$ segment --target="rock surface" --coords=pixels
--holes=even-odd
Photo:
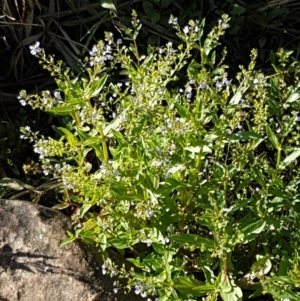
[[[100,255],[93,249],[76,242],[59,248],[61,241],[66,238],[65,231],[71,228],[71,222],[69,218],[57,211],[38,205],[23,201],[13,200],[0,200],[0,301],[101,301],[130,301],[141,300],[135,295],[112,294],[113,280],[101,273],[102,260]],[[45,231],[45,235],[41,235],[41,231]]]

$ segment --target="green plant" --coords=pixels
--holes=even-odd
[[[268,76],[254,69],[257,52],[253,49],[248,69],[242,67],[235,79],[227,79],[226,66],[222,64],[227,51],[219,48],[219,38],[228,26],[229,18],[225,15],[207,36],[203,38],[204,22],[191,22],[181,30],[173,16],[169,19],[183,43],[174,49],[171,42],[157,50],[149,46],[147,55],[140,56],[136,39],[141,24],[133,13],[132,29],[125,29],[128,48],[120,38],[115,41],[112,34],[107,33],[105,41],[100,41],[90,52],[90,56],[82,63],[86,71],[85,76],[75,77],[63,64],[46,55],[38,42],[31,47],[31,52],[37,56],[44,68],[50,71],[59,88],[54,92],[45,91],[40,95],[29,95],[24,91],[20,91],[20,102],[59,116],[63,116],[66,126],[54,128],[61,135],[60,139],[40,137],[28,127],[22,129],[23,138],[34,142],[34,149],[40,156],[45,174],[61,180],[64,185],[63,201],[54,207],[62,209],[71,205],[78,208],[73,216],[74,230],[62,244],[70,243],[78,239],[97,246],[105,260],[101,271],[127,280],[127,287],[149,300],[204,300],[242,300],[267,294],[277,300],[300,300],[298,251],[299,245],[299,172],[297,160],[300,154],[299,141],[299,63],[286,51],[281,49],[271,57],[276,74]],[[114,248],[137,268],[128,269],[118,266],[107,256],[106,248]],[[186,81],[181,87],[177,76],[179,70],[186,73]],[[114,83],[109,81],[110,73],[119,74],[120,82]],[[114,292],[121,288],[121,282],[116,279]]]

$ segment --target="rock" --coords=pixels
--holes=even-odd
[[[121,293],[113,294],[113,280],[108,276],[102,274],[101,269],[102,261],[101,257],[93,247],[86,246],[77,241],[63,247],[59,247],[62,240],[66,238],[65,231],[71,228],[71,220],[60,212],[28,202],[15,200],[0,200],[0,301],[94,301],[98,300],[105,301],[129,301],[142,300],[137,296],[133,294],[126,295]],[[43,236],[41,231],[46,231]]]

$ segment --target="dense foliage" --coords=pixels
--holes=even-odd
[[[175,29],[182,43],[176,48],[171,42],[159,47],[149,46],[146,55],[141,55],[136,40],[141,27],[138,17],[133,13],[132,29],[124,27],[125,39],[116,38],[110,33],[90,50],[90,56],[81,63],[82,75],[76,76],[61,62],[46,54],[37,41],[30,49],[55,79],[58,89],[53,93],[46,90],[39,94],[27,94],[25,90],[20,92],[19,100],[22,105],[30,105],[62,118],[62,126],[54,128],[61,138],[45,137],[27,127],[22,128],[22,138],[34,142],[34,148],[42,163],[43,172],[62,183],[62,202],[54,208],[62,209],[72,206],[76,208],[73,215],[74,231],[62,245],[78,239],[97,246],[105,260],[102,272],[127,279],[127,287],[146,299],[163,301],[175,300],[240,300],[265,295],[277,300],[300,300],[298,255],[299,227],[299,126],[300,118],[299,63],[291,51],[280,49],[271,56],[274,72],[268,76],[255,68],[258,52],[252,49],[249,67],[241,67],[235,78],[230,78],[225,64],[226,50],[219,46],[219,40],[229,26],[229,17],[224,15],[208,35],[204,35],[204,21],[191,21],[181,29],[175,16],[168,21]],[[114,248],[136,267],[130,270],[117,266],[107,255],[106,248]],[[118,74],[119,82],[110,81],[110,74]],[[114,292],[122,288],[121,282],[116,280]]]

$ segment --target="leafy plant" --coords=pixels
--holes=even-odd
[[[53,127],[62,136],[59,140],[49,137],[40,137],[28,127],[22,129],[24,138],[34,142],[34,149],[40,156],[44,173],[62,181],[64,186],[63,203],[56,206],[62,209],[71,205],[77,208],[73,216],[74,228],[62,245],[78,240],[97,246],[104,258],[103,272],[127,280],[127,288],[150,300],[198,300],[203,297],[207,300],[238,300],[269,294],[276,300],[300,300],[298,251],[299,233],[299,179],[298,158],[300,154],[299,141],[299,63],[292,57],[292,53],[281,49],[272,58],[275,74],[267,76],[254,68],[258,51],[252,50],[249,68],[241,67],[235,79],[228,79],[224,60],[227,50],[219,48],[219,39],[228,27],[229,18],[225,15],[205,38],[203,34],[205,22],[191,21],[181,30],[175,17],[171,16],[169,23],[175,28],[182,43],[175,49],[171,42],[160,48],[148,47],[148,55],[140,55],[136,39],[141,26],[134,12],[131,29],[124,29],[129,46],[123,46],[123,41],[108,33],[105,39],[92,48],[90,55],[81,65],[87,71],[83,77],[76,76],[61,62],[55,62],[52,56],[47,56],[38,42],[31,47],[31,52],[38,57],[44,68],[50,71],[59,88],[54,92],[45,91],[40,95],[28,95],[23,89],[19,97],[22,105],[28,104],[64,118],[66,127]],[[116,265],[106,252],[107,248],[117,249],[136,268],[128,269]],[[110,82],[110,73],[118,74],[120,82]],[[186,83],[178,80],[178,71],[186,74]],[[123,286],[117,279],[114,292]]]

